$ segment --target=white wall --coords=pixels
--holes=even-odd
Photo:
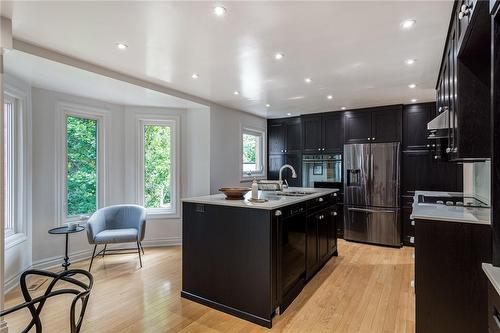
[[[213,105],[210,109],[211,157],[210,167],[211,171],[210,184],[210,189],[211,193],[217,193],[220,187],[237,186],[241,186],[241,162],[240,132],[241,126],[254,128],[267,132],[267,123],[266,119],[236,110]]]
[[[241,162],[240,129],[243,126],[266,130],[266,120],[243,112],[218,106],[196,109],[178,109],[123,106],[33,87],[31,91],[32,111],[32,210],[33,214],[31,251],[28,251],[28,262],[19,260],[16,256],[7,254],[8,265],[7,270],[12,277],[30,266],[45,268],[61,264],[64,250],[64,236],[50,235],[46,231],[58,225],[57,212],[56,147],[58,106],[60,102],[106,110],[109,114],[108,175],[106,205],[137,202],[136,187],[136,130],[135,121],[138,114],[159,115],[171,115],[179,117],[180,147],[179,156],[180,198],[216,193],[221,186],[239,185],[241,181]],[[177,244],[181,243],[182,229],[182,215],[175,218],[148,219],[144,246]],[[70,235],[70,256],[73,261],[90,257],[90,248],[84,232]]]
[[[32,197],[33,205],[33,266],[44,266],[53,264],[59,261],[63,254],[64,248],[64,236],[50,235],[46,232],[51,228],[58,226],[57,195],[56,163],[58,163],[55,142],[61,129],[57,128],[58,110],[58,103],[62,102],[108,110],[110,114],[108,162],[109,169],[108,178],[108,189],[106,204],[122,203],[124,199],[124,184],[123,157],[124,145],[123,141],[124,107],[93,100],[37,88],[32,88],[33,120],[33,193]],[[87,256],[89,248],[85,233],[81,232],[70,236],[70,251],[76,258]]]
[[[133,203],[137,202],[136,189],[136,152],[137,146],[134,120],[138,114],[159,115],[177,115],[180,119],[179,129],[180,141],[180,197],[207,195],[210,191],[210,113],[208,108],[195,110],[122,106],[37,88],[32,88],[33,120],[33,235],[32,251],[34,267],[47,267],[61,263],[64,247],[64,236],[48,235],[48,229],[57,226],[56,163],[55,141],[57,137],[57,104],[61,102],[107,110],[110,114],[108,156],[108,184],[106,200],[107,205],[122,203]],[[181,217],[165,219],[148,219],[144,244],[146,246],[177,244],[181,243]],[[90,249],[84,232],[70,235],[70,254],[72,261],[90,256]]]
[[[20,101],[21,110],[15,109],[21,111],[20,126],[16,129],[21,130],[17,139],[22,141],[22,150],[17,152],[22,155],[22,159],[16,158],[18,162],[22,161],[21,164],[16,165],[16,174],[21,177],[22,182],[16,184],[16,189],[22,193],[22,198],[17,197],[16,208],[17,212],[16,217],[19,229],[17,233],[5,240],[5,285],[9,288],[16,284],[20,273],[28,268],[32,265],[32,220],[31,197],[32,190],[31,141],[31,88],[28,83],[9,75],[5,75],[5,80],[4,91],[8,94],[13,96]]]

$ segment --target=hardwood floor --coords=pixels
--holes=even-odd
[[[339,257],[333,257],[309,283],[283,315],[275,317],[271,331],[282,332],[415,332],[415,298],[410,283],[414,275],[412,248],[394,249],[347,242],[339,240]],[[138,269],[137,257],[133,255],[113,256],[95,259],[93,269],[95,284],[82,328],[83,332],[266,332],[269,330],[240,319],[184,299],[180,298],[181,278],[181,247],[146,249],[142,269]],[[69,305],[71,297],[63,296],[48,302],[42,316],[45,332],[68,332]],[[19,332],[29,317],[27,312],[8,316],[9,332]],[[15,290],[6,296],[6,308],[22,302],[19,291]],[[75,263],[73,267],[87,268],[88,262]]]

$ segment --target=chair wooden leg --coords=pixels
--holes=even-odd
[[[90,272],[91,270],[92,264],[94,259],[97,246],[97,244],[95,244],[93,251],[91,260],[88,271]]]
[[[104,258],[106,250],[107,244],[105,244],[102,255],[102,258]]]
[[[140,244],[138,240],[137,242],[137,247],[139,258],[140,264],[141,269],[142,267],[142,262],[141,255]]]

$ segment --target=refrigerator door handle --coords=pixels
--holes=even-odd
[[[396,211],[392,210],[381,210],[362,208],[356,208],[350,207],[349,206],[348,211],[362,212],[373,213],[393,213]]]

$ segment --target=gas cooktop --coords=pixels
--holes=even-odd
[[[450,206],[459,206],[472,207],[489,208],[489,205],[471,196],[434,196],[418,195],[418,203],[439,204]]]

